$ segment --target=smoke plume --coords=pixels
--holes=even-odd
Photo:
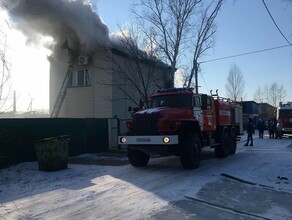
[[[69,42],[69,47],[76,48],[87,51],[92,51],[99,45],[104,45],[108,44],[109,37],[107,25],[103,24],[99,16],[94,11],[89,0],[7,0],[5,4],[10,13],[13,26],[24,33],[27,37],[29,43],[39,43],[41,37],[50,36],[54,39],[55,43],[61,44],[65,41]]]

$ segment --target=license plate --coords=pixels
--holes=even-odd
[[[137,138],[136,141],[142,143],[147,143],[151,142],[151,139],[149,138]]]

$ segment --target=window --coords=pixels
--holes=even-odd
[[[212,104],[211,97],[208,96],[207,99],[207,109],[211,109],[212,108]]]
[[[199,96],[194,96],[194,102],[193,103],[194,107],[201,107],[202,106],[201,101],[201,97]]]
[[[290,109],[280,109],[279,111],[279,115],[285,117],[292,117],[292,110]]]
[[[71,78],[71,86],[74,87],[88,86],[91,85],[90,76],[88,69],[81,69],[83,70],[79,70],[73,71]]]

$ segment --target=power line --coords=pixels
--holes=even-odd
[[[262,0],[263,3],[268,13],[274,24],[282,36],[288,43],[289,44],[292,46],[291,42],[288,40],[279,27],[275,21],[266,4],[264,0]]]
[[[217,61],[221,60],[228,59],[236,57],[244,56],[252,54],[264,52],[272,50],[279,49],[292,46],[292,44],[287,44],[289,45],[284,45],[276,47],[268,48],[255,51],[248,52],[234,55],[224,57],[208,60],[207,60],[200,62],[200,64],[205,63]]]
[[[208,87],[205,80],[201,71],[200,70],[200,74],[203,81],[208,92],[209,91],[210,91],[208,88]]]
[[[257,53],[264,52],[272,50],[279,49],[286,47],[292,46],[292,43],[288,40],[279,27],[275,21],[266,4],[264,0],[262,0],[263,3],[268,13],[274,24],[284,39],[285,39],[288,44],[289,45],[284,45],[276,47],[269,48],[255,51],[248,52],[234,55],[218,58],[210,60],[208,60],[200,62],[200,63],[204,63],[216,61],[221,60],[228,59],[236,57],[244,56]]]

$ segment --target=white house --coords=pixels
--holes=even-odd
[[[148,74],[150,68],[154,69],[154,75],[155,79],[150,78],[150,88],[149,92],[152,93],[159,87],[163,87],[162,82],[169,70],[168,66],[160,62],[151,63],[147,56],[141,58],[131,56],[120,49],[109,47],[101,47],[94,52],[88,53],[74,51],[68,48],[57,47],[50,59],[50,113],[52,117],[89,118],[111,118],[115,117],[123,119],[130,118],[128,107],[130,106],[134,107],[139,101],[140,97],[135,88],[131,85],[130,81],[134,80],[142,82],[139,78],[139,74],[131,73],[129,68],[137,66],[137,62],[140,64],[139,69]],[[123,71],[127,72],[127,77],[122,73]]]

